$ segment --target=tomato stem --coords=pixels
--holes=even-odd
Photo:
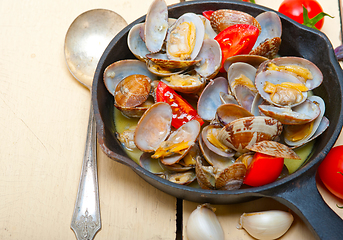
[[[320,30],[314,26],[314,25],[326,16],[333,18],[335,18],[326,13],[322,12],[318,14],[314,17],[310,19],[308,15],[308,10],[304,7],[306,6],[302,5],[303,9],[303,25],[313,28],[317,30]]]

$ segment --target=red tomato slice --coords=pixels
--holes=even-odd
[[[283,168],[284,163],[284,159],[275,157],[260,153],[255,153],[252,161],[248,167],[245,178],[243,183],[247,185],[255,187],[260,186],[274,182],[279,176]]]
[[[196,110],[184,99],[179,95],[171,88],[166,84],[161,81],[160,81],[156,89],[156,101],[159,102],[165,102],[169,104],[172,108],[173,115],[172,119],[172,123],[171,123],[173,127],[178,128],[184,124],[185,123],[191,120],[196,120],[202,125],[204,122],[199,115],[198,115]]]
[[[207,18],[209,21],[212,14],[214,11],[213,10],[210,10],[202,12],[203,16]]]
[[[329,191],[339,198],[343,199],[343,145],[339,146],[337,146],[331,149],[320,165],[318,169],[318,173],[320,178]]]
[[[222,52],[222,65],[221,72],[224,72],[223,65],[225,60],[229,57],[240,54],[248,54],[253,47],[256,41],[259,34],[259,29],[254,26],[246,24],[237,24],[229,27],[224,30],[217,35],[215,39],[219,44],[221,48]]]

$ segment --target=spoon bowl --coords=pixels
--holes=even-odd
[[[108,44],[119,31],[127,25],[126,21],[118,14],[112,11],[104,9],[93,9],[83,13],[76,18],[70,26],[67,32],[65,40],[65,58],[69,69],[72,74],[77,80],[90,89],[91,87],[96,67],[101,56]]]
[[[83,13],[76,18],[70,26],[66,34],[64,47],[66,63],[72,75],[82,84],[90,90],[92,85],[94,75],[98,62],[107,46],[119,31],[127,25],[126,21],[119,15],[113,11],[102,9],[95,9]],[[96,130],[93,107],[91,104],[90,110],[86,143],[85,152],[83,160],[78,192],[71,224],[71,228],[74,232],[77,239],[93,239],[95,235],[101,228],[99,196],[97,172],[96,145]]]

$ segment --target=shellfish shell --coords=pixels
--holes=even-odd
[[[218,139],[224,144],[229,147],[241,153],[247,152],[246,146],[251,145],[257,142],[265,140],[272,140],[281,134],[283,127],[282,123],[275,119],[269,117],[263,116],[255,116],[251,117],[247,117],[238,119],[231,122],[221,129],[218,135]]]

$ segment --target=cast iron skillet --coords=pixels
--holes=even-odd
[[[283,31],[281,48],[279,53],[284,56],[298,56],[306,58],[315,63],[321,70],[324,76],[324,80],[321,86],[315,90],[315,94],[321,96],[327,105],[325,114],[330,121],[330,126],[322,136],[315,142],[315,149],[310,161],[295,173],[276,182],[260,187],[230,191],[215,191],[193,188],[172,183],[157,176],[143,169],[126,155],[115,137],[115,130],[113,97],[106,89],[103,82],[103,73],[106,67],[116,61],[124,59],[134,58],[127,46],[127,37],[129,29],[136,24],[145,21],[145,16],[141,17],[121,31],[110,43],[101,58],[97,67],[93,83],[92,98],[96,120],[98,141],[103,151],[112,159],[128,166],[146,181],[155,187],[178,198],[196,202],[207,202],[215,204],[229,204],[247,201],[262,197],[270,197],[287,206],[300,216],[318,239],[343,239],[343,222],[325,203],[316,189],[315,175],[318,166],[334,144],[338,137],[343,124],[342,113],[342,87],[343,73],[337,61],[331,44],[327,37],[321,32],[307,28],[280,14],[279,14],[282,21]],[[205,10],[230,9],[243,11],[255,16],[265,11],[274,11],[258,5],[241,2],[210,0],[194,1],[180,3],[169,7],[169,17],[176,18],[187,12],[200,13]]]

